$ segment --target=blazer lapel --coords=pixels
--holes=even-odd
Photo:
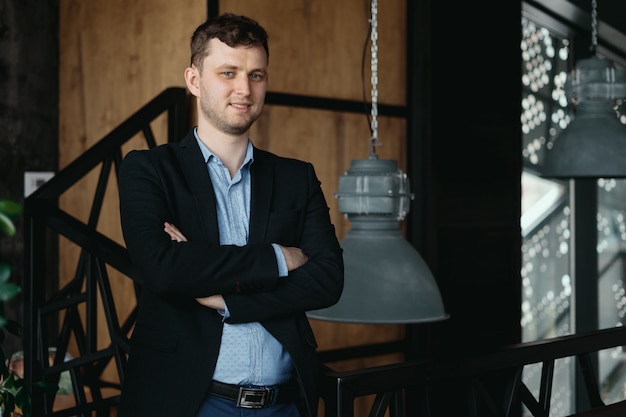
[[[251,195],[250,210],[249,243],[259,243],[264,242],[273,194],[274,162],[266,153],[254,147],[254,160],[251,166],[250,174],[251,176]]]
[[[219,231],[217,218],[215,194],[206,165],[192,131],[180,141],[176,154],[180,168],[190,188],[196,203],[196,208],[200,217],[206,234],[211,242],[219,245]]]

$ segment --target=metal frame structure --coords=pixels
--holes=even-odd
[[[549,417],[556,360],[575,358],[580,366],[586,396],[591,408],[626,411],[626,401],[612,404],[605,404],[601,398],[593,357],[601,350],[624,345],[626,341],[626,328],[620,327],[581,334],[512,345],[496,352],[455,360],[443,360],[436,358],[347,371],[336,371],[327,363],[359,354],[354,350],[347,352],[320,352],[320,360],[326,363],[320,369],[320,393],[324,403],[325,416],[355,417],[354,400],[360,397],[375,396],[368,416],[373,417],[406,417],[409,403],[412,407],[412,415],[419,417],[429,417],[437,415],[437,404],[430,402],[430,393],[436,390],[446,390],[450,401],[465,402],[468,417],[512,417],[520,415],[523,403],[533,417]],[[522,371],[526,365],[541,364],[541,374],[539,392],[534,395],[522,379]],[[489,378],[497,374],[500,381],[505,374],[506,386],[495,389],[489,385]],[[381,347],[379,353],[398,347],[392,344]],[[377,352],[370,346],[367,353]],[[454,391],[449,387],[458,387]]]
[[[186,90],[182,88],[169,88],[164,91],[32,194],[25,201],[25,292],[24,333],[23,337],[25,360],[24,375],[27,389],[33,394],[33,416],[87,416],[94,412],[99,416],[109,416],[111,407],[118,403],[119,395],[105,395],[106,389],[119,390],[119,381],[107,382],[103,377],[104,369],[113,361],[122,382],[129,345],[128,336],[133,327],[135,315],[134,310],[123,323],[119,323],[107,268],[111,267],[129,277],[134,275],[132,264],[125,248],[96,230],[101,215],[106,188],[112,172],[116,173],[122,158],[122,146],[137,135],[142,133],[148,147],[157,146],[151,123],[167,112],[167,141],[177,140],[189,126]],[[87,222],[80,221],[59,207],[58,200],[60,196],[98,167],[100,171]],[[80,247],[80,251],[74,277],[54,294],[46,294],[45,288],[56,275],[46,266],[57,262],[49,258],[57,256],[54,244],[61,237]],[[53,410],[54,396],[38,394],[35,381],[59,382],[62,372],[69,372],[75,405],[67,409]],[[105,348],[98,348],[98,314],[99,304],[103,309],[111,343]],[[68,348],[72,343],[76,343],[80,356],[68,359]],[[56,352],[50,360],[50,347]],[[137,297],[140,290],[135,286]]]

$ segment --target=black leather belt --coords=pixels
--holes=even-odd
[[[272,386],[242,386],[222,383],[217,381],[211,381],[209,392],[212,395],[229,400],[234,401],[237,407],[244,408],[261,408],[270,406],[274,404],[286,403],[294,401],[297,397],[297,384],[293,380],[284,384]]]

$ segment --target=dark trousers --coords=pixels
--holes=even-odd
[[[208,395],[195,417],[300,417],[300,414],[295,403],[276,404],[268,407],[255,409],[247,408],[238,408],[234,401],[229,400],[210,395]]]

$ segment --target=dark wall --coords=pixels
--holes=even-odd
[[[521,86],[521,1],[457,2],[453,5],[435,0],[409,1],[409,125],[410,176],[417,199],[410,214],[409,236],[431,268],[438,283],[449,318],[445,321],[409,327],[410,342],[417,357],[435,356],[447,361],[496,350],[506,345],[521,342],[520,312],[521,308],[521,232],[519,224],[521,209],[522,136],[520,122]],[[451,392],[466,392],[471,382],[460,377],[441,386],[434,386],[431,391],[432,416],[465,416],[468,412],[465,400],[449,401]],[[504,387],[505,375],[494,375],[483,383],[495,392]]]
[[[0,198],[11,199],[23,203],[23,181],[24,171],[55,171],[57,167],[58,141],[58,0],[0,0]],[[15,238],[0,237],[0,259],[13,265],[12,281],[21,285],[23,280],[23,237],[21,233],[21,219],[17,219],[18,234]],[[21,297],[8,303],[7,316],[21,321]],[[7,355],[21,348],[19,340],[10,339],[1,346]]]
[[[412,239],[433,271],[440,288],[450,319],[417,329],[417,342],[427,339],[431,352],[460,356],[492,350],[521,340],[520,314],[521,306],[521,232],[519,222],[521,211],[521,148],[522,138],[520,122],[521,88],[521,1],[490,0],[478,3],[456,2],[453,12],[445,2],[422,0],[412,4],[412,46],[408,51],[414,68],[409,70],[412,95],[409,112],[415,138],[409,151],[414,162],[410,169],[419,194],[417,203],[420,213],[412,213],[411,224]]]
[[[488,0],[481,2],[458,2],[453,14],[444,2],[432,1],[432,35],[432,163],[434,203],[432,207],[432,241],[435,245],[437,275],[451,319],[441,327],[438,339],[447,342],[439,348],[454,353],[460,351],[480,351],[520,341],[521,281],[521,232],[519,222],[521,211],[521,144],[522,136],[520,123],[521,89],[521,1]]]

